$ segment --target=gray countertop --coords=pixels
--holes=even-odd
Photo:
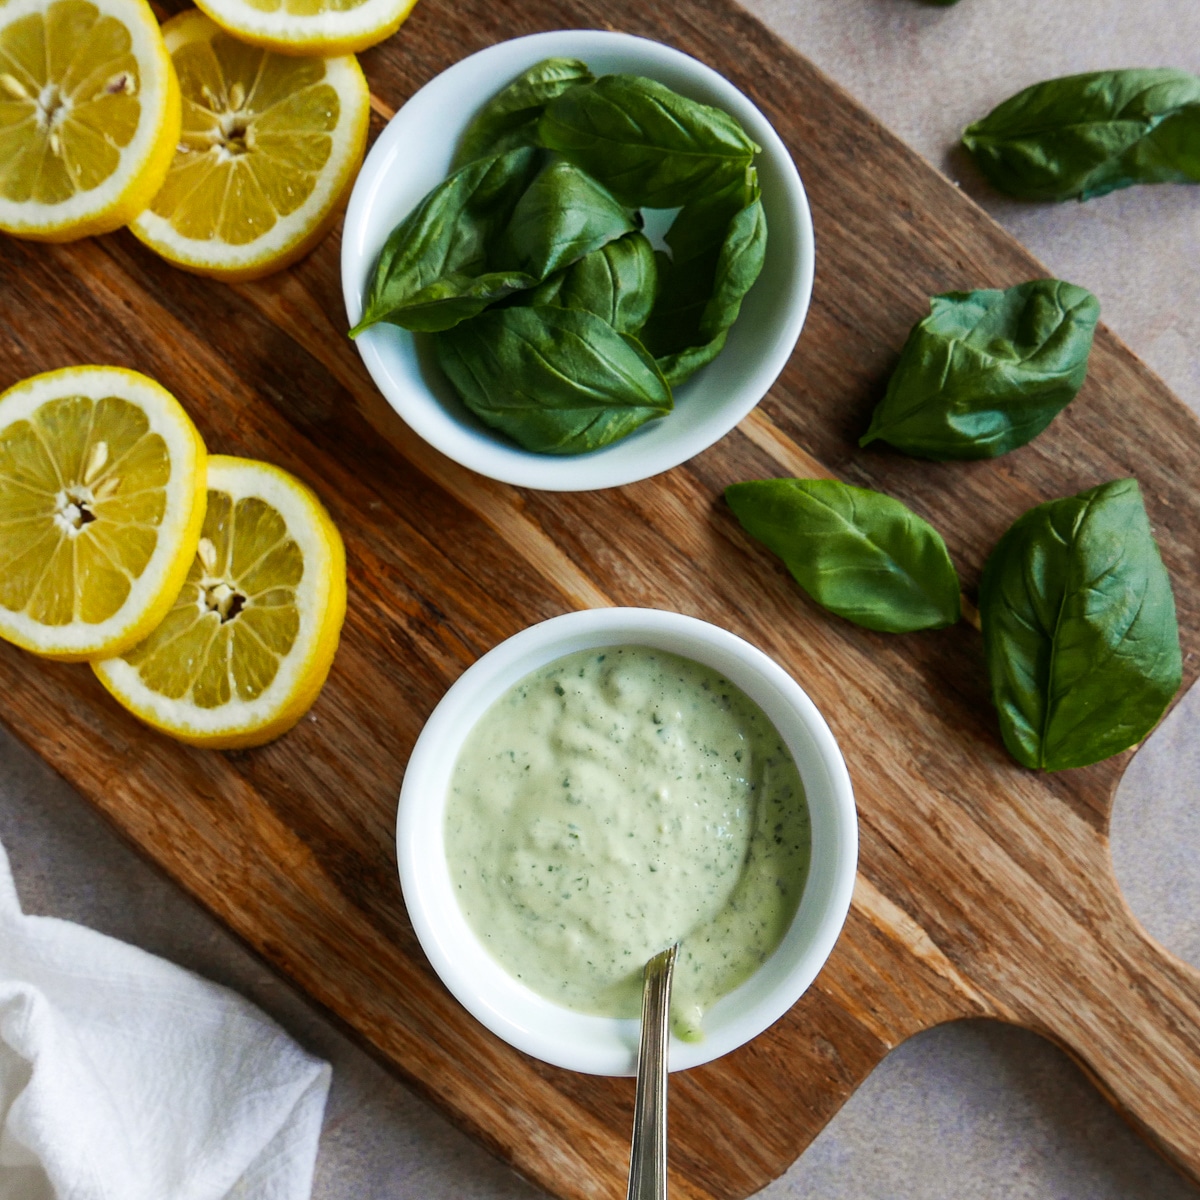
[[[929,1031],[895,1050],[790,1170],[761,1194],[770,1200],[815,1195],[831,1200],[992,1200],[1022,1198],[1169,1200],[1200,1195],[1136,1140],[1061,1052],[1031,1034],[989,1022],[966,1022]],[[277,1017],[306,1047],[332,1060],[335,1071],[313,1195],[320,1200],[399,1200],[403,1197],[531,1198],[538,1195],[377,1066],[192,902],[121,843],[64,782],[0,728],[0,829],[26,910],[73,919],[148,949],[237,989]],[[1200,2],[1187,0],[963,0],[954,8],[927,7],[914,0],[751,0],[748,6],[952,179],[963,166],[953,147],[961,127],[1016,90],[1043,77],[1104,67],[1170,65],[1200,73]],[[1082,205],[1030,206],[999,200],[964,169],[963,186],[1057,275],[1091,288],[1101,300],[1105,320],[1195,410],[1200,405],[1200,188],[1133,189]],[[1200,690],[1193,690],[1138,754],[1119,790],[1113,823],[1113,858],[1126,897],[1145,926],[1177,955],[1200,967]]]

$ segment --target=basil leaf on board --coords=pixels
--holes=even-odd
[[[992,458],[1023,445],[1043,431],[1083,385],[1100,306],[1088,290],[1058,280],[1036,280],[1007,289],[948,293],[931,298],[931,313],[913,328],[860,446],[880,439],[911,455],[937,460]]]
[[[619,332],[637,335],[649,315],[657,292],[657,264],[653,247],[644,234],[635,230],[591,253],[529,293],[532,305],[551,305],[593,312]]]
[[[863,627],[884,632],[908,632],[951,625],[960,619],[960,591],[958,578],[940,533],[899,501],[883,494],[827,479],[773,479],[733,484],[724,491],[726,500],[745,530],[782,558],[793,577],[818,604]]]
[[[758,277],[765,259],[767,231],[755,169],[749,168],[742,180],[681,209],[664,238],[672,252],[671,259],[660,264],[660,291],[643,337],[673,388],[717,356],[740,312],[742,300]]]
[[[543,306],[497,308],[434,337],[439,363],[469,409],[490,426],[504,432],[527,450],[541,453],[574,454],[595,450],[629,434],[648,420],[665,415],[674,407],[671,391],[652,358],[635,338],[620,334],[598,316],[581,310]]]
[[[1015,759],[1027,767],[1055,770],[1090,765],[1136,744],[1154,727],[1182,682],[1182,667],[1173,593],[1152,533],[1136,479],[1122,479],[1036,507],[1018,519],[1002,537],[984,567],[979,604],[989,676],[1004,743]]]
[[[522,145],[537,145],[537,124],[547,104],[575,85],[592,81],[593,77],[586,64],[578,60],[558,57],[545,59],[531,67],[488,101],[472,120],[462,136],[455,159],[456,167],[480,157],[487,156]]]
[[[538,281],[636,228],[634,220],[606,189],[572,164],[564,161],[553,161],[544,167],[517,202],[495,252],[496,259],[505,266],[526,273]]]
[[[1200,182],[1200,77],[1173,68],[1102,71],[1048,80],[1016,94],[964,131],[963,142],[989,181],[1001,191],[1021,199],[1044,200],[1090,199],[1137,183]]]
[[[469,163],[430,191],[387,239],[375,269],[361,321],[349,332],[352,338],[381,320],[412,330],[430,332],[444,329],[478,313],[495,300],[539,281],[518,270],[496,270],[489,260],[489,242],[509,223],[512,213],[537,173],[539,153],[532,148],[524,148]]]
[[[621,202],[633,207],[677,208],[725,186],[730,179],[740,177],[760,149],[732,116],[718,109],[695,102],[652,80],[630,75],[605,75],[591,83],[574,86],[549,104],[537,127],[541,144],[570,160],[604,184]]]

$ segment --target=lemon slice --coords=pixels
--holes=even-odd
[[[345,559],[341,536],[317,497],[293,476],[266,463],[214,455],[208,461],[208,500],[202,535],[185,583],[167,617],[143,642],[120,656],[92,664],[98,678],[121,704],[155,728],[192,744],[227,749],[261,744],[289,729],[310,708],[327,677],[337,646],[346,604]]]
[[[155,18],[145,0],[8,0],[0,5],[0,229],[32,239],[60,241],[111,231],[125,225],[148,204],[164,180],[178,141],[181,116],[179,88]]]
[[[199,5],[212,19],[241,40],[289,54],[339,55],[361,51],[389,37],[409,15],[417,0],[204,0]]]
[[[175,157],[162,189],[130,227],[138,238],[173,263],[202,274],[231,279],[254,279],[286,266],[308,252],[331,226],[347,196],[363,156],[369,120],[369,91],[361,70],[353,56],[326,59],[287,57],[240,43],[193,9],[170,20],[162,30],[178,74],[183,95],[183,127]]]
[[[206,452],[201,438],[178,402],[156,382],[129,370],[91,366],[59,370],[25,380],[0,396],[0,636],[37,653],[68,661],[107,655],[134,645],[159,623],[169,608],[194,557],[204,513]]]

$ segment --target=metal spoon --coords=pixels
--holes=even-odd
[[[677,943],[648,961],[644,969],[642,1007],[642,1020],[627,1200],[667,1200],[667,1099],[669,1008],[674,964],[678,947]]]

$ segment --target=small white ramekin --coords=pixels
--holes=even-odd
[[[734,1050],[769,1027],[800,998],[830,955],[849,908],[857,861],[857,819],[849,775],[835,739],[816,707],[792,677],[764,653],[733,634],[695,618],[660,610],[612,608],[575,612],[530,627],[493,648],[461,676],[431,714],[416,743],[403,779],[397,823],[398,864],[405,902],[422,947],[447,988],[485,1026],[518,1049],[557,1066],[594,1074],[627,1075],[635,1073],[639,1022],[577,1013],[540,996],[510,975],[484,947],[465,920],[456,898],[445,854],[445,810],[452,771],[466,736],[490,705],[523,676],[558,658],[583,649],[625,644],[649,646],[689,658],[718,670],[763,708],[788,746],[802,777],[812,822],[812,862],[798,912],[778,949],[748,980],[716,1003],[703,1020],[704,1040],[693,1044],[671,1038],[670,1069],[692,1068]]]
[[[763,150],[757,162],[768,229],[767,260],[718,359],[675,391],[676,410],[607,448],[584,455],[558,456],[529,453],[476,419],[464,406],[425,350],[427,344],[394,325],[379,324],[356,339],[365,364],[388,402],[413,430],[448,457],[484,475],[519,486],[560,491],[591,490],[632,483],[674,467],[706,449],[742,420],[764,396],[790,358],[806,316],[813,284],[814,246],[812,220],[804,189],[788,150],[760,110],[730,82],[696,59],[656,42],[621,33],[583,30],[537,34],[494,45],[457,63],[419,90],[399,111],[373,146],[353,189],[345,221],[342,248],[342,285],[350,325],[358,322],[377,257],[390,232],[448,172],[459,139],[469,120],[488,99],[529,66],[552,55],[583,59],[596,74],[620,72],[647,75],[694,99],[731,112]]]

